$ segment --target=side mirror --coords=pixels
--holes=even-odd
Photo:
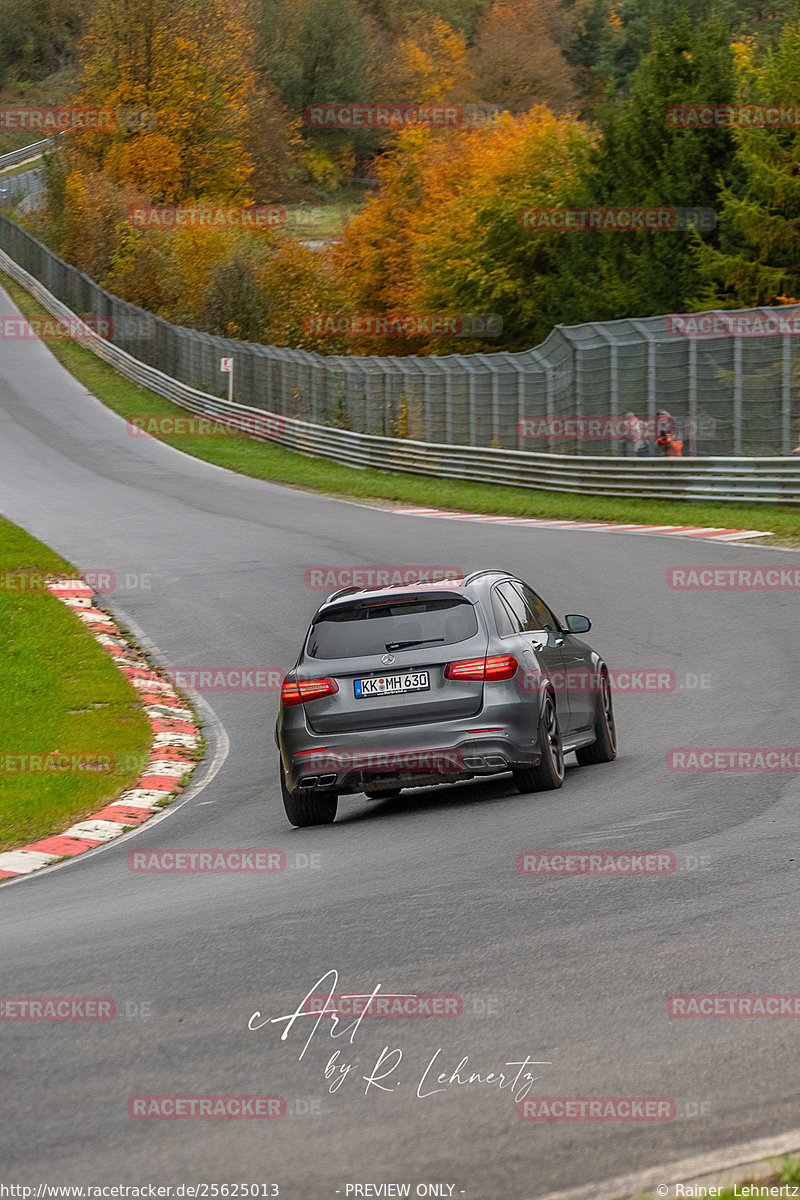
[[[567,614],[565,618],[567,631],[574,634],[587,633],[591,628],[591,621],[586,616],[575,614]]]

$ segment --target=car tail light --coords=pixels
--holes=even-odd
[[[336,693],[339,689],[335,680],[328,678],[309,680],[284,680],[281,692],[281,705],[286,706],[291,706],[322,698]]]
[[[512,655],[502,655],[483,658],[465,660],[448,664],[444,673],[445,677],[451,679],[496,681],[510,679],[516,674],[518,667],[518,660]]]

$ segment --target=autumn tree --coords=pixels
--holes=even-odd
[[[304,139],[304,161],[310,177],[317,183],[329,186],[340,183],[355,152],[362,154],[376,143],[370,133],[329,128],[316,134],[301,123],[306,108],[313,104],[366,103],[371,99],[371,75],[372,53],[370,24],[354,0],[256,0],[259,63],[266,77],[274,81],[282,100],[297,120],[297,131]]]
[[[147,110],[153,114],[154,128],[116,129],[113,133],[86,130],[79,139],[75,162],[107,172],[115,181],[134,185],[156,202],[201,197],[247,199],[255,163],[252,151],[254,114],[259,110],[259,79],[255,64],[255,38],[245,0],[185,0],[178,6],[167,0],[98,0],[87,36],[81,46],[81,71],[74,103],[99,108]]]
[[[117,248],[119,235],[126,226],[126,207],[135,201],[136,195],[131,188],[120,188],[104,173],[72,170],[67,176],[64,185],[63,217],[58,224],[63,239],[57,251],[75,266],[101,283],[105,280]]]
[[[277,85],[286,104],[296,113],[302,113],[306,106],[316,103],[366,102],[370,94],[369,79],[370,53],[368,25],[354,0],[258,0],[257,13],[260,63]]]
[[[489,5],[489,0],[403,0],[402,4],[394,0],[361,0],[361,8],[370,19],[374,26],[388,34],[393,40],[405,34],[409,29],[426,23],[430,25],[434,18],[438,18],[451,28],[465,34],[468,40],[473,38],[477,25]]]
[[[518,118],[507,115],[492,127],[439,134],[421,128],[407,131],[380,165],[381,192],[349,226],[339,251],[338,266],[348,290],[342,300],[348,311],[498,313],[504,321],[503,346],[517,348],[533,345],[550,331],[558,284],[557,264],[567,235],[559,231],[529,233],[521,229],[519,214],[523,209],[579,202],[593,138],[588,129],[576,121],[556,118],[543,105]],[[443,351],[439,340],[420,347],[427,353]],[[458,342],[447,350],[464,349]]]
[[[555,111],[564,112],[575,102],[574,72],[567,62],[562,49],[555,39],[556,30],[565,23],[560,0],[495,0],[479,27],[468,60],[470,83],[475,98],[515,113],[527,111],[536,104],[546,104]]]
[[[209,333],[254,342],[264,342],[268,335],[269,305],[247,254],[237,251],[215,266],[202,298],[201,324]]]
[[[414,104],[436,102],[449,99],[455,90],[461,90],[466,80],[467,40],[463,32],[453,28],[435,14],[432,18],[422,17],[409,23],[402,34],[391,46],[391,59],[385,63],[378,87],[379,99],[391,103]]]

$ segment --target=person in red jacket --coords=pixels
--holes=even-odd
[[[656,415],[656,444],[660,451],[668,457],[682,457],[682,441],[675,437],[676,428],[674,418],[665,410],[660,410]]]

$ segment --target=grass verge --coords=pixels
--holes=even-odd
[[[8,850],[55,834],[113,800],[138,777],[146,761],[152,739],[150,724],[133,690],[113,662],[66,606],[43,587],[25,589],[30,573],[78,574],[63,558],[19,528],[0,517],[0,691],[0,710],[3,714],[0,748],[0,850]],[[47,757],[56,754],[94,761],[107,755],[113,763],[113,773],[74,768],[57,770],[66,760]],[[33,770],[23,756],[40,758]]]
[[[297,237],[308,240],[329,239],[340,237],[346,225],[364,207],[365,199],[363,193],[357,194],[345,193],[344,199],[339,202],[331,200],[319,205],[299,204],[286,205],[287,220],[286,227]]]
[[[733,1185],[716,1190],[712,1184],[695,1185],[697,1191],[692,1191],[691,1186],[686,1184],[686,1196],[696,1195],[714,1197],[714,1200],[744,1200],[748,1197],[756,1197],[781,1196],[785,1198],[792,1195],[791,1188],[800,1186],[800,1159],[790,1155],[784,1157],[778,1167],[773,1160],[765,1160],[772,1168],[768,1176],[750,1176]],[[657,1200],[655,1191],[641,1194],[649,1200]],[[774,1188],[783,1190],[770,1191]]]
[[[270,442],[259,442],[244,436],[213,438],[169,438],[170,444],[196,457],[246,475],[311,491],[376,504],[392,503],[436,507],[471,512],[545,518],[769,530],[775,535],[758,543],[800,546],[800,508],[787,505],[632,499],[575,494],[351,468],[327,460],[307,457]],[[54,355],[99,400],[126,419],[141,413],[185,415],[185,411],[154,393],[133,384],[75,342],[65,340],[47,343]],[[24,315],[34,317],[47,316],[41,305],[2,271],[0,281]]]

